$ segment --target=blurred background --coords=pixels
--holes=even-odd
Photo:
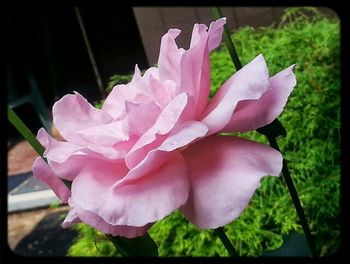
[[[157,63],[160,41],[169,28],[178,28],[183,31],[177,40],[178,46],[188,49],[193,23],[204,23],[208,25],[213,20],[210,7],[110,7],[101,5],[93,8],[81,7],[57,7],[29,9],[9,8],[7,14],[6,59],[8,103],[35,135],[40,126],[55,134],[52,124],[51,109],[54,102],[66,94],[76,91],[86,97],[90,103],[97,104],[105,97],[116,79],[124,81],[128,79],[136,64],[143,70]],[[45,186],[34,180],[31,171],[32,164],[37,155],[27,142],[25,142],[13,126],[8,121],[8,197],[9,201],[8,240],[11,249],[21,255],[38,255],[42,256],[65,255],[81,230],[62,230],[59,225],[68,209],[63,206],[59,206],[52,192]],[[263,27],[279,28],[281,24],[286,7],[222,7],[222,14],[227,17],[227,24],[232,33],[240,31],[247,26],[256,29]],[[333,19],[337,17],[333,10],[326,8],[317,8],[321,13]],[[62,246],[52,246],[60,242]]]

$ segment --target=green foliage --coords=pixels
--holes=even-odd
[[[120,75],[116,74],[111,77],[110,78],[109,82],[108,82],[106,91],[109,92],[110,92],[115,85],[120,84],[126,84],[130,82],[132,78],[132,74],[128,75]]]
[[[240,28],[232,37],[243,66],[262,52],[268,64],[271,76],[292,64],[296,64],[295,71],[298,83],[279,119],[286,129],[287,133],[286,137],[279,137],[278,142],[286,159],[312,231],[316,238],[316,245],[322,256],[330,254],[338,248],[340,239],[340,206],[339,201],[340,181],[340,35],[339,21],[322,15],[314,9],[291,8],[287,10],[278,28],[269,27],[256,29],[249,27]],[[257,256],[268,250],[276,249],[282,245],[282,236],[294,231],[302,232],[293,204],[287,189],[278,177],[266,177],[261,182],[261,186],[255,193],[251,202],[238,219],[224,227],[227,234],[241,256]],[[153,225],[149,233],[159,246],[159,256],[227,256],[228,254],[212,230],[199,230],[185,219],[180,212],[176,212]],[[98,251],[93,243],[103,235],[81,223],[76,227],[80,234],[75,243],[70,249],[69,254],[73,256],[100,255],[110,256],[116,253],[111,243],[104,240],[97,242]],[[223,82],[234,73],[234,68],[226,48],[222,45],[219,50],[211,53],[211,86],[213,95]],[[239,135],[260,142],[267,143],[265,137],[253,131]],[[305,12],[312,13],[311,17],[306,17]]]
[[[59,201],[54,201],[50,203],[49,208],[55,209],[56,208],[60,208],[61,204]]]
[[[85,224],[75,224],[72,228],[78,232],[78,236],[75,239],[75,243],[69,248],[67,256],[92,256],[90,257],[99,256],[121,256],[117,251],[112,242],[108,239],[106,235],[96,230]]]

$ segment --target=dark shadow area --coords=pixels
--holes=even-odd
[[[21,240],[14,250],[15,253],[21,256],[66,256],[69,248],[77,234],[77,232],[70,229],[64,229],[60,226],[68,212],[56,212],[48,215],[38,223],[34,229],[25,237]]]
[[[62,7],[15,8],[7,8],[6,55],[6,66],[8,73],[8,88],[9,98],[20,98],[28,94],[28,73],[34,78],[47,108],[51,109],[54,102],[66,94],[76,91],[82,94],[91,104],[100,100],[101,96],[93,69],[73,5]],[[98,66],[104,87],[106,87],[109,79],[113,74],[130,74],[137,63],[141,69],[148,67],[147,60],[131,6],[113,7],[100,5],[96,7],[79,7],[80,11],[95,59]],[[35,121],[26,119],[38,119],[30,111],[20,116],[31,129],[36,132],[37,128]],[[8,134],[16,136],[15,132],[11,129]],[[16,113],[21,110],[15,109]]]
[[[102,77],[103,82],[105,85],[113,74],[132,74],[137,63],[141,70],[149,67],[132,8],[125,6],[121,7],[107,7],[97,8],[81,7],[79,8],[97,61]]]
[[[25,104],[24,104],[14,108],[14,110],[16,113],[29,128],[32,132],[35,135],[40,128],[44,126],[41,122],[39,117],[32,104],[27,103]],[[22,136],[10,122],[7,122],[7,127],[6,129],[8,137],[8,141],[12,142],[11,143],[10,146],[12,146],[20,140],[24,140]],[[51,118],[51,110],[50,112],[48,108],[48,114]]]

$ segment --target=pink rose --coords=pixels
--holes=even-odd
[[[218,47],[221,42],[225,17],[210,24],[209,30],[204,24],[194,24],[189,50],[176,47],[175,39],[181,32],[177,29],[171,29],[162,37],[158,65],[147,70],[143,76],[136,65],[132,81],[125,85],[117,85],[109,95],[101,109],[96,109],[78,93],[66,95],[53,105],[53,122],[66,142],[57,141],[48,135],[44,129],[40,129],[37,137],[44,146],[47,163],[41,158],[37,158],[33,167],[34,174],[40,180],[50,186],[63,203],[69,203],[71,209],[63,224],[64,228],[82,221],[105,233],[129,237],[142,236],[155,223],[179,208],[188,219],[199,228],[216,228],[227,224],[237,218],[249,202],[255,190],[259,187],[261,177],[269,175],[278,176],[282,168],[282,157],[280,153],[268,146],[237,137],[219,136],[218,132],[242,132],[256,129],[270,123],[281,113],[296,82],[291,66],[270,78],[266,62],[261,54],[226,81],[211,101],[208,100],[210,85],[210,67],[209,52]],[[71,190],[63,183],[62,179],[72,181]]]

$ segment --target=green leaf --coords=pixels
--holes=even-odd
[[[127,238],[118,236],[114,236],[108,235],[109,238],[117,249],[118,249],[123,256],[158,256],[158,249],[157,245],[154,240],[150,237],[148,233],[147,232],[144,236],[133,238]]]
[[[30,130],[17,115],[8,105],[8,119],[12,124],[20,133],[24,138],[26,140],[27,140],[37,153],[42,157],[45,150],[45,149],[41,144],[36,138]]]

